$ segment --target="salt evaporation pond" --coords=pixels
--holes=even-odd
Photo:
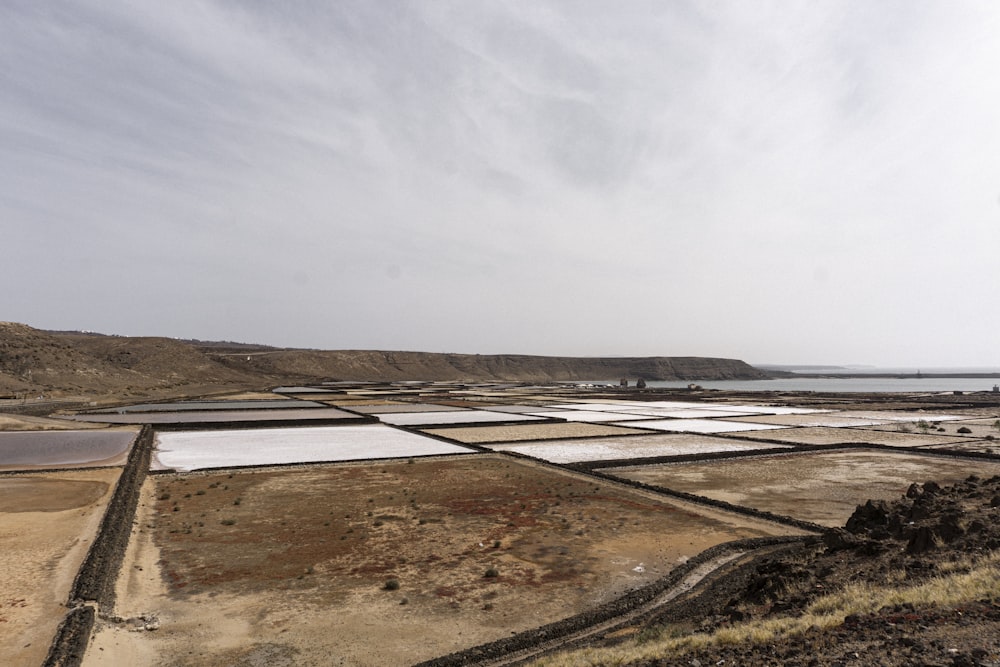
[[[428,403],[399,403],[388,402],[381,404],[355,405],[349,408],[356,412],[367,414],[398,413],[421,412],[451,412],[460,411],[464,409]]]
[[[669,411],[692,411],[689,416],[724,416],[717,412],[730,412],[738,415],[745,414],[775,415],[782,414],[806,414],[830,412],[829,410],[783,406],[742,405],[723,403],[701,403],[681,401],[624,401],[556,404],[548,407],[562,409],[585,410],[595,410],[611,412],[629,412],[635,414],[645,414],[651,410],[654,414]],[[709,414],[699,415],[698,411],[703,411]]]
[[[178,402],[137,404],[91,411],[87,414],[117,414],[137,412],[166,412],[191,411],[273,409],[318,408],[327,407],[322,403],[285,398],[279,399],[262,399],[203,401],[188,401]]]
[[[678,432],[709,433],[737,432],[757,430],[780,429],[785,427],[778,425],[706,419],[667,419],[663,420],[649,420],[638,422],[631,422],[627,424],[647,429]]]
[[[379,420],[389,424],[405,426],[450,424],[500,422],[511,422],[543,420],[539,417],[507,413],[491,412],[483,410],[469,410],[453,411],[377,414]]]
[[[387,458],[410,457],[445,454],[472,454],[470,449],[386,426],[374,425],[195,431],[161,432],[156,435],[153,469],[169,469],[187,471],[210,468]]]
[[[177,424],[259,422],[340,420],[363,419],[357,415],[334,408],[310,408],[299,410],[240,410],[196,411],[177,413],[137,413],[121,415],[117,414],[74,414],[71,419],[82,421],[121,424]]]
[[[642,419],[644,416],[631,413],[608,412],[598,411],[573,410],[564,410],[560,411],[536,411],[529,413],[537,417],[553,419],[562,419],[566,421],[577,422],[608,422],[634,420]]]
[[[0,469],[11,469],[45,467],[91,467],[99,465],[115,465],[123,463],[136,432],[131,430],[113,431],[54,431],[0,432]]]
[[[756,444],[706,436],[673,434],[637,436],[603,439],[587,439],[488,445],[489,450],[515,452],[560,464],[588,461],[618,460],[703,454],[717,452],[732,452],[786,447],[790,445]]]

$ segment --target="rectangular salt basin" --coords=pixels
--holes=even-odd
[[[283,387],[285,386],[272,389],[273,393],[282,394],[298,394],[321,393],[339,393],[338,390],[313,387],[299,386],[293,386]]]
[[[828,413],[832,412],[831,410],[785,406],[769,406],[747,405],[725,404],[719,404],[718,408],[745,413],[758,414],[783,415]]]
[[[668,431],[702,433],[716,433],[776,429],[784,428],[783,426],[766,424],[758,424],[720,420],[702,419],[678,419],[674,420],[650,420],[638,422],[629,422],[628,425],[641,428]]]
[[[880,421],[903,422],[913,422],[924,421],[929,422],[948,421],[968,419],[967,416],[913,412],[881,411],[852,411],[837,412],[838,416],[866,419],[875,419]]]
[[[54,431],[0,432],[0,469],[24,469],[40,467],[89,467],[99,465],[119,465],[124,463],[129,447],[137,434],[135,430],[97,431]]]
[[[207,401],[188,401],[164,403],[144,403],[92,411],[87,414],[120,414],[136,412],[166,412],[255,409],[287,409],[321,407],[326,407],[323,403],[286,398],[276,399],[229,400]]]
[[[458,408],[426,403],[392,403],[388,402],[380,405],[375,404],[350,406],[350,409],[356,412],[367,414],[377,415],[383,413],[437,412],[451,412],[463,410],[466,408]]]
[[[808,414],[830,412],[826,410],[780,406],[776,407],[749,405],[738,405],[723,403],[704,403],[673,401],[651,401],[647,402],[633,401],[611,401],[598,403],[571,403],[551,405],[555,408],[593,410],[616,412],[630,412],[644,415],[648,411],[656,412],[678,410],[689,411],[723,411],[731,413],[735,416],[746,414]]]
[[[308,408],[299,410],[272,410],[197,411],[174,413],[137,413],[121,415],[113,414],[102,415],[84,414],[72,415],[72,420],[118,424],[162,424],[264,422],[363,419],[360,416],[334,408]]]
[[[489,404],[484,406],[484,409],[496,412],[502,412],[518,414],[532,414],[542,412],[547,412],[551,413],[560,412],[568,412],[565,410],[555,410],[537,405],[528,405],[524,404],[506,405]]]
[[[883,419],[857,418],[840,416],[838,413],[813,415],[795,414],[763,415],[731,418],[728,420],[734,422],[779,425],[784,426],[819,427],[853,427],[879,425],[887,422]]]
[[[283,428],[268,428],[248,430],[187,431],[156,433],[153,469],[171,469],[186,471],[208,468],[385,458],[472,453],[467,448],[382,425]]]
[[[560,411],[537,411],[528,413],[541,418],[558,419],[574,422],[607,422],[633,420],[643,419],[641,415],[626,413],[591,411],[577,410],[564,410]]]
[[[577,438],[639,434],[648,433],[637,429],[610,425],[576,422],[543,422],[539,423],[511,424],[468,427],[449,427],[425,430],[427,433],[469,444],[538,440],[564,438]]]
[[[658,457],[781,448],[788,445],[757,444],[707,436],[675,434],[635,436],[616,438],[551,441],[487,445],[494,451],[516,452],[558,464],[589,461],[636,459]]]
[[[612,413],[628,418],[638,418],[645,417],[678,419],[701,418],[710,418],[740,416],[745,416],[746,413],[731,411],[700,409],[670,409],[664,408],[662,409],[630,410],[626,412],[618,412]]]
[[[907,433],[890,430],[882,431],[878,426],[870,428],[852,427],[799,427],[749,433],[745,433],[744,437],[776,440],[797,445],[871,444],[898,447],[925,447],[943,443],[961,441],[961,436],[926,435],[916,432]]]
[[[380,421],[390,424],[404,426],[496,422],[511,422],[541,420],[541,417],[508,413],[492,412],[481,410],[453,410],[444,412],[418,412],[381,414],[375,415]]]

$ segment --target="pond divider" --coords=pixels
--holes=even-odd
[[[110,612],[115,602],[115,585],[130,537],[142,485],[149,469],[154,430],[147,424],[141,430],[135,440],[98,530],[71,589],[68,604],[71,608],[60,625],[45,661],[42,667],[75,667],[81,664],[98,614]]]

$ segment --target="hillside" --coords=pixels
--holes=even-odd
[[[276,348],[236,343],[189,341],[155,337],[126,337],[77,332],[42,331],[19,323],[0,323],[0,395],[14,393],[148,395],[161,395],[241,388],[254,388],[285,383],[336,380],[510,381],[531,382],[612,380],[619,378],[665,380],[755,379],[769,376],[739,360],[692,357],[652,357],[592,358],[515,355],[483,355],[382,351],[329,351]]]

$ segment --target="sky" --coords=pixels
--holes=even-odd
[[[250,342],[293,347],[598,356],[709,356],[743,359],[751,363],[1000,366],[1000,75],[1000,3],[964,1],[739,1],[439,0],[234,1],[3,0],[0,14],[0,319],[43,328]]]

